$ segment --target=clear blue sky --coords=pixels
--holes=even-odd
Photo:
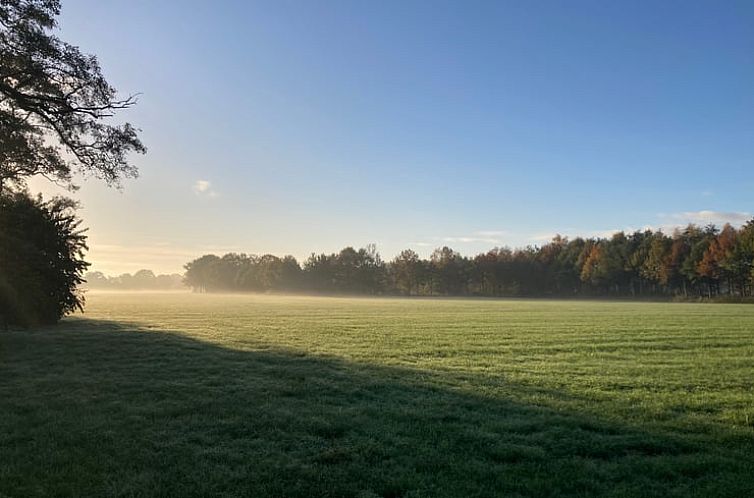
[[[123,116],[141,127],[149,155],[134,159],[143,174],[118,193],[90,179],[78,194],[90,232],[94,267],[112,274],[147,267],[159,271],[178,271],[185,261],[206,252],[291,253],[298,257],[373,242],[387,259],[409,246],[424,254],[445,243],[468,255],[499,245],[517,246],[541,242],[555,233],[591,235],[617,229],[671,226],[689,221],[742,222],[754,209],[754,2],[636,1],[471,2],[351,1],[187,2],[64,0],[60,36],[97,55],[109,79],[123,92],[142,92],[138,107]]]

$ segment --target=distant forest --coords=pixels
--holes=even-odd
[[[93,289],[118,290],[175,290],[185,288],[182,275],[178,274],[165,274],[155,275],[153,271],[144,269],[146,270],[140,270],[133,274],[125,273],[119,276],[113,277],[109,277],[100,272],[89,272],[85,274],[85,283],[83,287]]]
[[[529,296],[688,297],[751,296],[754,279],[754,219],[738,230],[727,223],[721,230],[713,225],[702,227],[690,225],[669,235],[659,231],[617,232],[609,238],[566,238],[558,236],[545,245],[520,249],[496,248],[472,257],[466,257],[448,247],[437,248],[427,260],[408,248],[391,261],[383,261],[373,244],[359,250],[349,247],[332,254],[313,254],[301,265],[293,256],[253,255],[230,253],[223,256],[205,255],[185,265],[184,283],[199,292],[304,292],[340,294],[440,296]]]

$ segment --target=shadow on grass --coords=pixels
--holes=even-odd
[[[746,496],[752,488],[751,442],[711,444],[679,434],[657,434],[601,420],[587,414],[522,403],[515,398],[497,399],[439,386],[435,374],[410,369],[372,366],[282,350],[234,350],[192,339],[174,331],[146,329],[124,323],[74,319],[57,328],[0,334],[0,449],[0,496],[24,497],[39,496],[360,496],[364,497],[477,496]],[[532,387],[514,385],[514,391],[523,392]]]

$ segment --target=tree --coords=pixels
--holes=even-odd
[[[440,294],[451,295],[456,295],[463,294],[466,289],[467,284],[466,259],[457,252],[446,246],[435,249],[432,254],[430,260],[432,267],[432,274],[434,282],[436,288]]]
[[[82,259],[86,248],[86,238],[74,213],[75,204],[67,198],[55,198],[48,202],[33,198],[24,192],[0,194],[0,313],[8,323],[24,325],[47,324],[56,322],[64,315],[77,309],[82,309],[84,299],[76,288],[83,280],[83,274],[89,265]]]
[[[581,280],[586,283],[594,283],[597,279],[599,263],[602,257],[602,250],[599,244],[595,243],[588,246],[585,250],[586,257],[584,259],[580,276]]]
[[[702,229],[690,223],[679,235],[682,240],[685,247],[684,253],[685,255],[680,266],[680,272],[684,280],[687,290],[702,292],[699,285],[702,279],[697,271],[697,267],[703,256],[709,244],[710,235]]]
[[[418,287],[418,279],[420,271],[420,259],[417,253],[410,249],[405,249],[399,255],[395,257],[391,263],[391,272],[395,287],[402,293],[406,295],[411,295]]]
[[[90,288],[108,288],[110,284],[109,279],[105,275],[105,274],[99,271],[93,272],[87,272],[84,277],[87,284]]]
[[[301,289],[300,288],[302,284],[301,277],[302,272],[299,264],[295,257],[291,255],[285,255],[280,262],[280,290],[284,290],[288,291]]]
[[[542,270],[542,266],[538,260],[538,254],[539,248],[531,246],[513,251],[508,267],[508,272],[511,283],[511,294],[516,295],[534,295],[546,293],[544,281],[546,277]]]
[[[375,244],[368,244],[367,246],[359,249],[357,253],[356,286],[358,292],[376,294],[382,292],[386,281],[385,266],[377,249]]]
[[[735,270],[732,265],[733,261],[733,253],[736,246],[737,232],[730,224],[726,224],[723,228],[715,237],[710,239],[709,243],[701,259],[697,265],[697,270],[700,276],[706,279],[708,283],[710,296],[713,291],[720,294],[720,286],[721,282],[725,282],[729,293],[732,293],[732,280],[735,276]]]
[[[681,292],[684,296],[688,296],[689,281],[684,276],[682,272],[682,266],[685,260],[689,257],[690,247],[684,235],[677,229],[673,236],[669,255],[665,267],[663,277],[666,282],[673,288]]]
[[[24,191],[27,178],[38,175],[73,189],[72,174],[77,171],[103,179],[110,185],[117,184],[121,178],[135,176],[137,171],[127,160],[128,153],[146,153],[135,128],[130,123],[118,124],[111,121],[117,111],[128,108],[136,103],[132,95],[121,100],[103,75],[96,57],[86,54],[52,34],[60,8],[60,0],[0,0],[0,198],[4,228],[0,235],[5,260],[0,267],[0,311],[18,323],[49,323],[82,306],[83,299],[75,287],[83,281],[85,238],[74,213],[75,203],[68,199],[56,198],[46,203]]]
[[[30,176],[37,175],[71,186],[72,173],[77,170],[103,179],[109,184],[117,184],[122,177],[134,177],[138,171],[126,160],[129,152],[147,152],[137,135],[137,131],[130,123],[112,124],[111,119],[118,110],[126,109],[135,104],[135,96],[119,99],[115,90],[104,77],[96,57],[83,53],[76,47],[62,41],[52,34],[60,8],[59,0],[0,0],[0,193],[7,186],[21,187]]]
[[[203,292],[219,290],[223,287],[218,275],[218,269],[221,259],[214,255],[205,255],[184,265],[185,270],[184,279],[185,284],[198,292]]]
[[[550,293],[554,293],[558,294],[562,292],[561,275],[563,274],[561,266],[561,254],[567,249],[568,243],[568,239],[557,234],[550,242],[539,248],[536,255],[536,259],[538,264],[544,271],[543,277],[544,281],[542,282],[545,289]]]
[[[493,249],[485,253],[479,254],[474,258],[472,263],[473,267],[471,274],[471,285],[474,292],[483,295],[499,295],[500,287],[496,270],[499,266],[497,249]]]
[[[155,287],[156,276],[153,271],[146,269],[142,269],[133,274],[133,284],[134,288],[139,289],[149,289]]]
[[[737,242],[727,261],[727,267],[733,276],[732,278],[738,287],[741,295],[746,296],[752,294],[752,286],[754,283],[754,218],[739,230]]]
[[[668,274],[667,267],[671,249],[672,241],[659,231],[649,236],[649,250],[644,256],[644,261],[639,273],[654,285],[658,284],[664,287],[668,284]]]
[[[562,248],[554,262],[555,269],[550,272],[556,291],[568,295],[572,295],[576,293],[580,290],[581,282],[580,276],[581,268],[579,265],[580,257],[584,250],[586,242],[583,238],[576,238],[567,242],[564,248]]]
[[[333,292],[337,290],[336,266],[337,262],[337,255],[333,254],[329,255],[312,253],[308,259],[303,263],[303,270],[307,287],[310,289],[322,292]]]
[[[725,270],[725,260],[735,244],[735,230],[727,223],[723,229],[713,237],[711,237],[701,259],[697,265],[697,271],[700,276],[705,279],[708,286],[708,295],[719,294],[721,281],[727,276]]]

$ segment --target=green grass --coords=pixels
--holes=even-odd
[[[0,496],[215,496],[506,497],[613,496],[742,497],[754,494],[754,305],[534,301],[357,299],[163,294],[90,294],[87,313],[51,328],[0,332]]]

